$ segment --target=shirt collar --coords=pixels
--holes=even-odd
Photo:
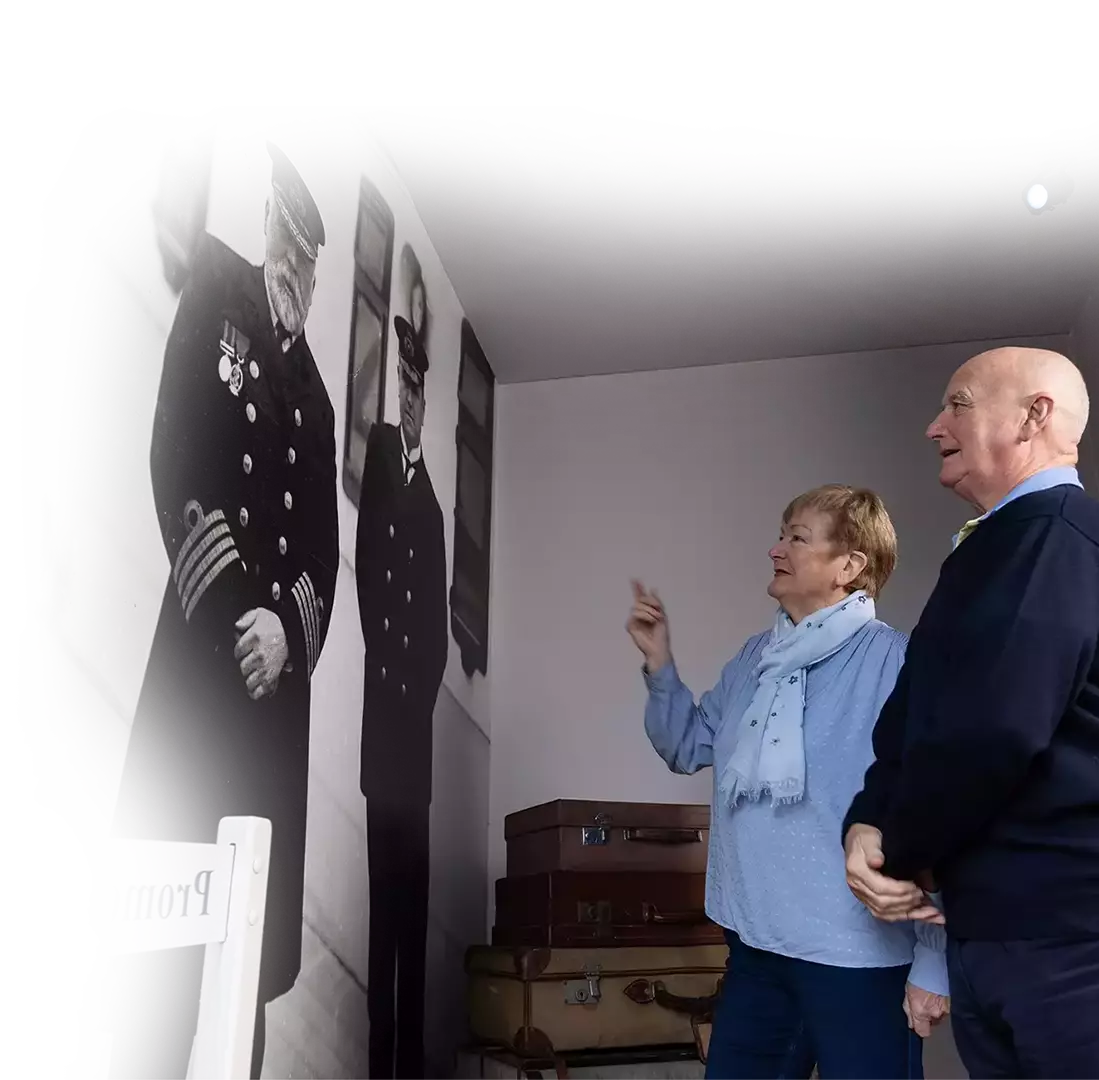
[[[990,510],[965,524],[974,527],[1016,499],[1026,495],[1064,485],[1072,485],[1082,488],[1076,467],[1072,466],[1055,466],[1040,471],[1027,478],[1010,491],[1005,497]],[[957,548],[960,532],[954,535],[953,546]]]
[[[408,449],[407,441],[404,432],[403,425],[398,425],[400,430],[402,450],[409,464],[414,465],[418,463],[421,457],[422,451],[422,443],[411,450]]]

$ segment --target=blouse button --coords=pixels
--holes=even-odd
[[[291,446],[288,450],[287,457],[289,463],[294,464],[296,460],[296,453],[295,448]]]
[[[279,551],[281,555],[285,555],[287,551],[287,542],[285,538],[280,536],[278,541],[278,545]]]
[[[253,379],[257,379],[259,375],[259,368],[258,364],[255,360],[251,360],[249,367],[249,371]]]
[[[271,590],[272,597],[276,602],[280,599],[281,593],[281,589],[278,582],[273,582]]]
[[[284,505],[287,510],[292,510],[293,500],[292,496],[290,492],[284,492]]]
[[[298,427],[301,427],[302,421],[302,417],[300,409],[295,409],[294,414],[295,425]]]
[[[240,523],[242,527],[247,527],[249,520],[249,513],[246,507],[241,507],[239,514]]]
[[[254,424],[256,417],[256,410],[254,405],[250,402],[246,406],[246,415],[249,422]]]
[[[246,453],[243,457],[243,469],[245,474],[247,475],[251,473],[253,465],[253,461],[250,455]]]

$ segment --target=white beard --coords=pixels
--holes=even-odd
[[[287,260],[280,260],[273,265],[265,263],[264,272],[268,295],[272,306],[279,321],[288,332],[295,336],[301,333],[305,319],[305,308],[295,276]]]

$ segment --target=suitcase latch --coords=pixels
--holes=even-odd
[[[565,982],[565,1005],[583,1005],[593,1003],[598,1003],[601,997],[600,980],[600,968],[598,964],[585,969],[585,978],[581,979],[569,980]]]
[[[609,829],[604,826],[586,826],[582,828],[582,846],[605,845],[609,842]]]

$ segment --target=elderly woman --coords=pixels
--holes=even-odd
[[[848,891],[840,835],[843,817],[873,757],[871,730],[902,664],[907,638],[875,617],[875,602],[896,564],[896,533],[878,495],[832,484],[799,496],[785,509],[779,540],[770,552],[774,573],[767,592],[780,606],[772,629],[752,637],[724,668],[719,683],[696,703],[672,660],[667,617],[660,599],[637,582],[627,629],[645,658],[646,732],[671,770],[688,774],[713,765],[714,778],[706,911],[725,931],[730,953],[721,997],[716,1008],[706,1076],[720,1078],[807,1076],[815,1061],[821,1078],[922,1078],[921,1040],[948,1009],[944,931],[928,922],[879,923]]]

